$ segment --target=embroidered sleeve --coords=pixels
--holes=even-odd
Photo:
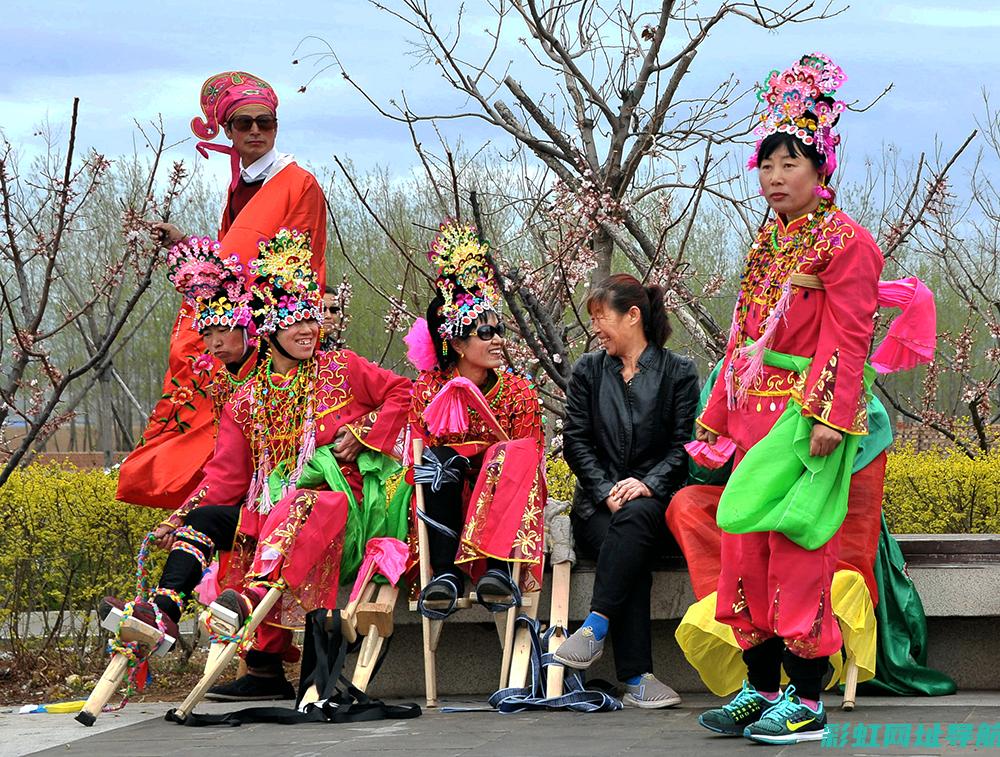
[[[834,253],[826,267],[816,273],[823,282],[825,297],[817,343],[810,371],[799,393],[804,413],[843,433],[867,434],[866,399],[863,387],[863,371],[873,335],[879,277],[883,266],[882,254],[867,234],[857,234],[847,240],[843,249]]]
[[[510,407],[512,422],[510,435],[512,439],[525,438],[533,438],[544,448],[545,438],[541,408],[537,393],[526,380],[519,379],[516,390],[511,392]]]
[[[374,416],[361,441],[368,447],[396,457],[402,450],[402,439],[408,413],[412,385],[410,380],[372,363],[349,351],[342,351],[347,357],[354,400]]]

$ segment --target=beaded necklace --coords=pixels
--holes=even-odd
[[[299,452],[300,442],[311,408],[310,404],[316,371],[316,360],[312,357],[300,363],[297,370],[290,380],[280,384],[275,384],[273,370],[271,357],[264,368],[253,373],[256,383],[255,402],[252,410],[251,437],[251,447],[256,465],[267,459],[272,469],[283,462],[294,463]]]
[[[739,296],[734,310],[733,321],[729,338],[734,350],[725,374],[728,408],[733,409],[745,405],[749,390],[762,377],[764,353],[770,346],[791,302],[790,276],[813,255],[818,235],[829,219],[837,212],[837,207],[823,198],[814,212],[808,215],[805,224],[779,238],[777,221],[762,230],[749,252],[741,279]],[[746,321],[751,305],[756,299],[761,305],[764,314],[759,323],[760,336],[747,345]],[[739,359],[741,368],[735,367]]]
[[[231,399],[238,389],[252,379],[259,369],[260,364],[254,356],[254,365],[245,377],[241,378],[231,373],[225,366],[216,373],[211,389],[214,416],[217,423],[221,415],[225,404]],[[224,374],[226,382],[220,379]]]
[[[742,345],[748,335],[745,330],[747,317],[752,303],[756,298],[768,315],[774,310],[790,277],[812,254],[819,232],[825,224],[839,209],[829,201],[824,198],[803,225],[787,234],[779,237],[777,221],[773,222],[762,230],[750,249],[740,281],[740,289],[734,315],[733,333],[737,340],[736,345]]]

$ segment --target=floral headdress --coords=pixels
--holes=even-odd
[[[836,168],[836,150],[841,137],[833,132],[834,124],[847,106],[841,99],[829,102],[847,79],[842,69],[823,53],[806,54],[785,71],[771,70],[765,84],[757,88],[757,99],[765,105],[758,124],[753,133],[758,137],[755,150],[748,163],[748,168],[756,168],[760,145],[766,137],[779,132],[791,134],[807,145],[814,145],[818,153],[825,158],[823,171],[828,178]]]
[[[460,336],[464,328],[474,323],[482,315],[489,312],[498,313],[500,308],[500,300],[491,269],[487,260],[488,247],[481,239],[476,228],[471,225],[449,220],[441,224],[437,235],[431,244],[428,257],[437,270],[435,285],[444,301],[439,310],[443,322],[437,331],[443,341]]]
[[[249,295],[245,289],[243,276],[244,268],[236,254],[224,258],[219,255],[221,245],[209,237],[193,237],[175,244],[168,253],[168,278],[175,287],[196,310],[195,329],[200,332],[211,326],[238,327],[249,328],[252,323],[252,314],[249,305]]]
[[[259,332],[266,335],[289,327],[302,320],[321,320],[322,308],[322,296],[311,265],[312,253],[308,234],[282,228],[272,239],[260,242],[257,259],[250,262],[251,273],[256,277],[250,287],[254,300],[254,315],[257,320]]]

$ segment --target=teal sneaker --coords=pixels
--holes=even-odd
[[[794,686],[789,686],[778,703],[766,710],[762,716],[744,730],[744,736],[752,741],[768,744],[792,744],[801,742],[822,740],[826,734],[827,716],[821,701],[818,705],[818,709],[814,710],[802,703],[794,695]]]
[[[726,735],[736,736],[743,735],[747,726],[758,721],[765,711],[775,705],[777,700],[772,702],[760,694],[745,680],[741,690],[731,702],[720,708],[708,710],[699,716],[699,724],[714,732]]]

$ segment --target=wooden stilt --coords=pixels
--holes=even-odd
[[[856,662],[853,657],[849,657],[846,662],[847,667],[845,679],[845,688],[842,709],[845,711],[851,711],[855,708],[856,692],[858,682],[859,670]]]
[[[116,651],[112,656],[107,667],[79,713],[75,719],[87,727],[92,726],[121,683],[128,670],[128,657]],[[122,613],[115,609],[101,625],[108,629],[117,628],[118,638],[124,643],[138,643],[141,654],[148,654],[150,649],[155,648],[164,635],[157,629],[132,617],[121,619]],[[160,647],[163,654],[170,649],[175,641],[170,637],[166,637]]]
[[[505,688],[509,680],[514,642],[514,634],[519,607],[513,606],[506,613],[506,623],[502,653],[502,659],[499,688]],[[516,587],[520,585],[521,563],[514,563],[512,574],[512,580]]]
[[[352,679],[353,685],[366,692],[385,641],[393,633],[393,609],[398,596],[398,588],[387,584],[379,587],[374,602],[360,604],[357,611],[357,623],[359,628],[367,628]]]
[[[225,644],[224,649],[218,652],[211,664],[207,665],[202,677],[182,704],[174,712],[174,716],[178,721],[183,722],[201,700],[236,654],[239,646],[239,642],[230,642]],[[251,620],[241,629],[234,629],[233,635],[238,635],[241,640],[253,635],[256,629],[281,598],[282,589],[274,587],[269,589],[267,593],[252,613]]]
[[[437,707],[436,662],[436,650],[441,631],[442,621],[434,621],[422,616],[422,625],[424,648],[425,696],[427,708]],[[427,528],[423,520],[418,516],[417,521],[420,585],[421,591],[431,581],[431,573]],[[414,466],[422,464],[423,440],[416,437],[413,441],[413,460]],[[425,513],[425,504],[422,484],[416,484],[414,488],[417,512],[421,514]]]
[[[552,578],[550,616],[549,623],[551,627],[566,629],[568,624],[571,562],[562,562],[552,566]],[[553,664],[547,668],[546,697],[551,698],[561,696],[563,692],[563,683],[565,670],[563,666]],[[562,629],[550,635],[548,653],[554,653],[567,637]]]

